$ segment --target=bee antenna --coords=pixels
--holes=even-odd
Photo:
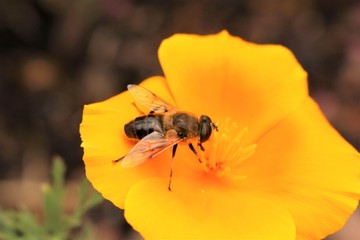
[[[218,126],[216,124],[212,123],[211,122],[212,127],[217,131],[218,131]]]

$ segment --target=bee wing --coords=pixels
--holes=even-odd
[[[129,84],[127,87],[129,91],[137,101],[147,108],[151,111],[155,113],[162,112],[160,113],[171,111],[178,111],[178,109],[174,106],[156,95],[150,91],[144,88],[137,85]]]
[[[145,137],[137,143],[123,159],[122,158],[121,166],[125,168],[137,166],[161,153],[170,147],[176,144],[182,140],[179,137],[165,138],[164,134],[159,132],[155,131]]]

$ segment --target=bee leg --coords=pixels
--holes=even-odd
[[[132,104],[137,110],[140,114],[141,115],[145,115],[145,113],[137,106],[135,102],[132,102]]]
[[[205,151],[205,150],[201,142],[199,142],[198,145],[200,147],[201,151]]]
[[[172,191],[171,186],[173,171],[174,158],[176,153],[177,145],[179,144],[175,144],[173,147],[172,152],[172,158],[171,163],[170,174],[168,188],[169,191]]]
[[[114,160],[112,160],[112,163],[115,164],[125,158],[126,155],[118,159]]]
[[[189,145],[188,145],[191,150],[197,157],[200,163],[202,163],[202,161],[196,150],[192,144],[191,142]]]

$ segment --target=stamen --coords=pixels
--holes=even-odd
[[[244,145],[244,140],[248,131],[246,127],[239,129],[238,125],[234,122],[232,122],[230,118],[226,118],[223,124],[219,124],[219,131],[214,133],[210,142],[210,146],[208,146],[208,150],[205,154],[203,165],[205,172],[214,172],[217,177],[229,177],[233,180],[240,180],[246,178],[246,176],[239,174],[236,170],[241,169],[241,163],[251,157],[255,153],[257,145],[256,144]]]

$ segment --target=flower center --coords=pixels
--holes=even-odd
[[[229,117],[225,119],[224,124],[219,126],[219,131],[214,133],[209,146],[204,154],[204,158],[203,165],[205,172],[214,174],[218,177],[225,177],[229,178],[233,180],[238,180],[246,178],[247,176],[241,173],[241,163],[252,156],[255,152],[257,145],[255,144],[245,145],[244,141],[247,131],[247,127],[240,129]]]

